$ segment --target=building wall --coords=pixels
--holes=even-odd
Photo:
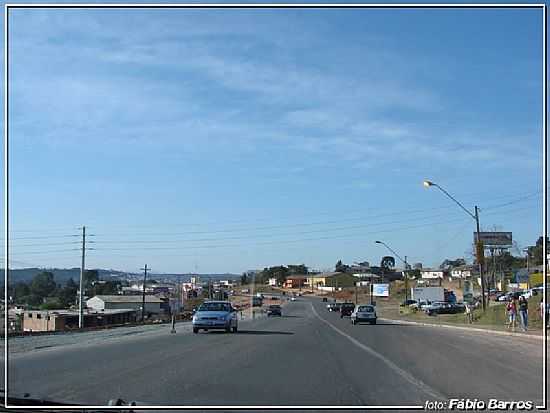
[[[441,271],[422,271],[421,276],[425,279],[433,279],[442,278],[444,277],[444,273]]]
[[[105,304],[105,309],[127,309],[140,310],[142,302],[132,303],[119,302],[113,303],[109,302]],[[156,313],[156,314],[161,312],[161,308],[160,303],[149,303],[145,302],[145,312],[148,313]]]
[[[32,312],[25,312],[23,318],[22,323],[22,327],[23,331],[58,331],[64,329],[64,323],[62,323],[58,320],[56,315],[48,315],[44,313]]]

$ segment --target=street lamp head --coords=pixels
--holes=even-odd
[[[431,186],[435,185],[434,183],[428,180],[424,180],[423,183],[423,185],[427,188],[431,187]]]

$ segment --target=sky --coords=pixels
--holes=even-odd
[[[374,240],[382,240],[410,262],[434,267],[447,258],[470,257],[475,221],[436,188],[425,189],[423,179],[435,181],[472,211],[479,205],[482,230],[512,231],[519,250],[535,243],[542,231],[542,19],[540,10],[497,9],[384,9],[216,9],[15,9],[9,14],[9,180],[10,258],[14,267],[80,267],[80,227],[87,226],[86,267],[138,271],[146,262],[153,272],[241,272],[273,265],[303,263],[315,269],[328,270],[340,259],[348,264],[365,260],[376,266],[388,251]]]

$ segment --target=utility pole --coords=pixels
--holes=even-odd
[[[146,263],[144,267],[140,270],[144,271],[144,276],[142,292],[142,312],[141,321],[144,322],[145,308],[145,294],[147,275],[147,271],[151,269],[149,268],[148,267]]]
[[[84,225],[82,228],[82,248],[81,269],[80,274],[79,297],[79,328],[83,328],[83,324],[84,319],[83,314],[83,283],[85,268],[85,250],[86,228]]]
[[[484,250],[482,242],[481,243],[479,235],[480,231],[479,219],[478,208],[476,204],[475,208],[475,212],[476,230],[477,228],[476,237],[476,253],[481,281],[482,297],[482,308],[485,313],[486,308],[485,285],[485,278],[483,272]]]
[[[408,267],[407,260],[407,256],[404,256],[404,266],[405,266],[403,274],[404,275],[405,287],[405,303],[408,299],[408,272],[407,274]]]

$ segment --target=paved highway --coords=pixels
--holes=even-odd
[[[207,332],[195,335],[179,325],[177,334],[170,334],[168,329],[159,329],[158,334],[126,335],[119,339],[111,337],[100,342],[88,342],[25,352],[15,352],[9,358],[9,394],[28,392],[48,399],[103,406],[109,399],[119,398],[153,404],[180,405],[423,405],[425,401],[460,397],[542,401],[542,341],[517,337],[506,337],[439,328],[381,323],[377,325],[352,326],[348,319],[341,320],[338,313],[328,313],[319,299],[304,299],[286,304],[283,318],[263,318],[240,323],[240,333]]]

